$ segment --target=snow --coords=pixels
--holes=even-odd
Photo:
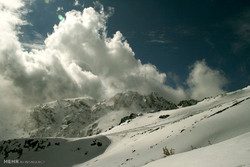
[[[197,104],[198,105],[178,109],[145,114],[132,120],[131,122],[120,125],[102,134],[111,139],[111,144],[105,153],[83,164],[75,165],[79,167],[99,167],[120,166],[129,167],[134,166],[139,167],[151,162],[165,159],[162,150],[164,147],[175,149],[175,154],[170,157],[173,157],[186,152],[192,152],[192,149],[210,147],[210,144],[214,145],[214,144],[225,141],[243,134],[250,132],[250,108],[249,89],[243,89],[242,91],[221,95],[214,98],[208,98]],[[159,115],[166,115],[167,114],[171,116],[165,119],[159,119]],[[246,156],[250,157],[250,152],[242,158],[247,160]],[[167,166],[164,164],[158,164],[155,166]],[[239,156],[242,154],[232,154],[232,156]],[[224,110],[222,113],[214,114],[222,110]],[[189,157],[190,160],[197,158],[195,157]],[[210,163],[205,161],[202,163]],[[235,105],[237,101],[239,104]]]
[[[23,154],[20,159],[43,160],[46,162],[46,166],[53,166],[67,167],[71,166],[78,167],[142,167],[189,166],[207,167],[205,166],[222,167],[246,167],[250,165],[250,86],[244,89],[204,99],[196,105],[169,110],[164,110],[156,112],[148,112],[138,111],[139,115],[135,118],[126,121],[119,125],[120,118],[134,112],[123,108],[118,110],[114,109],[108,112],[109,106],[123,106],[131,102],[129,98],[129,93],[126,94],[126,103],[122,104],[115,104],[113,99],[101,102],[96,106],[103,109],[99,111],[105,111],[103,115],[100,114],[88,127],[94,129],[99,128],[103,130],[99,135],[95,135],[91,137],[75,138],[39,138],[39,140],[49,140],[45,142],[55,143],[60,141],[60,145],[54,145],[34,152],[35,147],[29,150],[25,148]],[[164,156],[163,151],[164,146],[169,149],[174,149],[174,154],[166,157]],[[10,140],[7,150],[16,147],[14,140]],[[17,139],[23,149],[24,139]],[[3,148],[0,155],[0,161],[3,160]],[[102,142],[102,146],[98,147],[97,141]],[[17,153],[10,153],[14,159]],[[139,98],[140,103],[144,101],[143,98]],[[120,95],[118,99],[122,103]],[[73,115],[68,118],[74,118]],[[111,126],[115,126],[112,128],[107,128]],[[88,151],[87,155],[84,154]]]
[[[166,166],[175,167],[179,167],[183,166],[188,167],[212,167],[210,166],[217,167],[250,167],[250,133],[246,133],[239,136],[222,142],[220,143],[205,147],[191,151],[167,157],[157,161],[151,162],[143,167],[161,167]]]

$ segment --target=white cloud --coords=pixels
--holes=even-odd
[[[6,8],[10,10],[10,9],[13,10],[18,9],[24,6],[24,4],[22,0],[0,0],[0,7],[1,9]]]
[[[75,6],[79,6],[80,5],[79,0],[75,0],[74,5]]]
[[[166,73],[160,73],[154,65],[148,64],[142,64],[140,60],[135,59],[133,51],[121,32],[117,31],[112,37],[107,37],[106,26],[106,22],[109,16],[103,11],[103,7],[99,6],[100,10],[98,13],[93,7],[85,8],[82,12],[73,10],[65,13],[65,20],[54,26],[54,32],[46,38],[44,48],[34,49],[29,52],[24,52],[22,46],[17,37],[17,25],[23,24],[19,16],[8,11],[3,13],[9,15],[9,19],[4,20],[2,28],[5,33],[4,37],[1,41],[1,55],[0,62],[2,65],[0,69],[1,75],[13,82],[14,85],[22,91],[23,99],[26,103],[34,104],[61,98],[81,96],[87,95],[96,98],[100,98],[109,97],[119,92],[129,90],[134,90],[143,94],[147,94],[153,91],[157,91],[171,101],[175,102],[188,97],[182,88],[175,89],[169,86],[165,85],[166,77]],[[188,83],[192,92],[192,97],[197,98],[204,96],[211,95],[221,91],[225,81],[218,71],[211,70],[204,62],[197,62],[194,67],[188,79]]]
[[[209,68],[206,64],[205,60],[202,61],[198,61],[193,65],[192,70],[187,81],[188,84],[190,88],[191,93],[191,97],[195,99],[199,99],[210,96],[214,96],[224,92],[222,88],[226,85],[227,81],[226,79],[220,71]]]
[[[166,32],[164,31],[151,31],[148,35],[150,39],[148,42],[155,43],[165,44],[169,44],[174,43],[170,40],[166,39]]]
[[[38,43],[41,41],[35,41],[35,43],[28,42],[30,43],[25,43],[23,42],[22,44],[24,48],[33,49],[40,49],[40,50],[44,49],[44,44],[42,43]]]
[[[21,42],[22,47],[23,47],[28,50],[37,49],[37,50],[41,50],[45,48],[44,39],[46,38],[39,33],[35,31],[29,31],[29,36],[24,36],[22,33],[21,35],[23,39],[21,40],[24,42]]]
[[[0,41],[0,51],[1,55],[0,60],[1,65],[0,70],[0,75],[6,78],[12,82],[14,86],[21,90],[23,101],[30,104],[40,103],[61,98],[81,96],[87,95],[96,98],[100,98],[109,97],[119,92],[129,90],[134,90],[143,94],[147,94],[153,91],[157,91],[171,101],[176,102],[187,97],[183,88],[179,87],[175,89],[169,86],[165,85],[166,77],[166,73],[160,73],[154,65],[148,64],[142,64],[140,60],[135,59],[133,51],[121,32],[117,31],[112,37],[107,37],[106,24],[109,15],[104,12],[103,7],[99,5],[100,11],[96,11],[93,7],[85,8],[82,12],[73,10],[65,13],[65,20],[54,26],[54,32],[45,39],[45,47],[31,50],[30,52],[24,51],[22,45],[27,45],[19,42],[17,37],[18,31],[18,25],[24,24],[17,12],[12,12],[16,7],[8,7],[8,3],[5,11],[0,13],[0,16],[5,16],[0,27],[2,37]],[[225,78],[217,71],[211,69],[203,62],[196,62],[188,79],[188,84],[192,93],[192,98],[199,98],[216,94],[222,92],[222,88],[226,82]],[[17,1],[20,2],[19,7],[23,7],[22,1]]]
[[[3,139],[14,138],[12,137],[20,136],[20,135],[21,130],[17,131],[16,128],[23,120],[21,119],[25,117],[25,115],[21,94],[22,94],[20,90],[14,86],[12,82],[0,76],[0,104],[0,118],[1,116],[0,123],[0,140]]]
[[[141,61],[136,59],[133,51],[121,32],[117,31],[112,37],[107,37],[106,24],[109,14],[106,14],[101,6],[99,12],[92,7],[86,8],[81,12],[73,10],[66,13],[65,19],[58,24],[54,26],[54,32],[46,38],[44,47],[26,52],[23,47],[26,43],[20,43],[17,36],[19,32],[18,26],[25,24],[27,23],[21,19],[23,13],[18,10],[24,6],[21,0],[15,1],[18,4],[13,4],[0,0],[1,9],[0,14],[0,76],[1,84],[0,91],[3,92],[0,100],[0,111],[7,109],[5,113],[0,113],[7,118],[11,116],[14,110],[22,109],[21,105],[27,106],[57,99],[84,96],[90,96],[94,98],[104,98],[109,97],[119,92],[129,90],[137,91],[143,94],[148,94],[155,90],[168,99],[174,102],[187,98],[187,96],[183,88],[179,87],[175,89],[169,86],[165,85],[166,73],[160,73],[154,65],[150,64],[142,64]],[[195,64],[189,77],[188,82],[192,92],[192,97],[197,98],[221,92],[221,88],[226,82],[219,72],[211,69],[203,61]]]
[[[57,7],[57,11],[63,11],[65,9],[62,7]]]
[[[103,11],[103,7],[98,4],[99,12],[91,7],[85,9],[81,12],[73,10],[65,13],[65,20],[54,26],[54,31],[45,41],[45,47],[38,50],[34,49],[29,52],[25,52],[22,47],[28,44],[22,44],[18,41],[16,25],[22,24],[19,16],[13,17],[13,21],[6,20],[5,24],[11,26],[6,28],[5,33],[12,37],[12,40],[3,40],[1,48],[1,57],[0,61],[3,65],[0,75],[5,77],[12,81],[14,85],[22,91],[23,99],[26,103],[34,104],[61,98],[82,96],[86,95],[96,98],[100,98],[109,97],[119,92],[129,90],[135,90],[145,94],[155,91],[159,92],[170,100],[176,102],[180,99],[185,97],[184,91],[176,90],[163,84],[167,76],[163,73],[159,73],[156,67],[150,64],[142,64],[140,60],[135,59],[134,54],[130,46],[123,36],[121,32],[117,31],[112,37],[107,37],[106,26],[106,22],[109,16]]]

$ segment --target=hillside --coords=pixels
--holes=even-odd
[[[250,104],[250,86],[241,90],[229,93],[222,94],[215,97],[207,98],[192,106],[178,108],[170,110],[163,110],[155,112],[155,109],[147,112],[140,110],[135,117],[129,113],[127,118],[121,123],[99,134],[88,137],[66,139],[68,138],[37,138],[32,140],[30,146],[25,146],[25,142],[30,139],[20,139],[5,141],[1,141],[0,148],[0,162],[8,155],[8,159],[32,160],[43,161],[37,166],[42,166],[51,167],[55,165],[54,158],[59,161],[57,165],[64,167],[74,166],[81,167],[133,167],[143,167],[188,166],[210,166],[221,167],[250,166]],[[107,120],[113,119],[115,110],[106,115],[102,116],[97,119],[99,127],[103,126]],[[163,153],[163,148],[173,149],[175,154],[165,157]],[[107,103],[106,101],[105,105],[115,109],[113,101],[117,102],[119,98],[115,98]],[[98,102],[100,106],[105,103]],[[50,141],[51,145],[47,146]],[[123,108],[127,105],[122,105]],[[109,125],[113,123],[108,122]]]

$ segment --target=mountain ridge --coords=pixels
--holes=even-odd
[[[105,99],[101,101],[98,101],[92,98],[87,97],[71,98],[56,100],[56,101],[38,105],[30,109],[28,118],[25,123],[24,126],[25,131],[29,132],[31,137],[82,137],[97,134],[119,124],[118,122],[124,117],[134,112],[141,113],[164,110],[175,109],[178,107],[175,104],[168,101],[154,92],[148,95],[142,95],[137,92],[131,91],[127,91],[125,92],[119,93],[109,99]],[[106,129],[99,127],[97,120],[111,112],[121,112],[115,119],[117,119],[114,123],[109,125],[111,127],[105,127]]]
[[[0,141],[0,161],[10,166],[34,166],[34,161],[37,166],[55,167],[53,166],[68,167],[74,166],[79,167],[108,167],[112,166],[129,167],[133,166],[138,167],[152,167],[157,166],[161,167],[170,166],[184,166],[191,167],[195,166],[202,167],[206,166],[223,167],[250,166],[250,141],[250,116],[250,86],[246,88],[232,92],[220,94],[218,96],[206,98],[194,105],[170,110],[163,110],[155,112],[144,112],[141,114],[131,113],[129,117],[128,113],[124,112],[128,117],[121,122],[121,123],[106,131],[102,131],[97,135],[93,132],[106,124],[113,123],[112,119],[122,112],[114,111],[106,113],[106,115],[97,120],[92,125],[92,136],[68,138],[60,137],[43,137],[19,139]],[[77,99],[72,104],[66,100],[47,104],[46,108],[50,114],[49,105],[56,107],[55,103],[76,109],[84,103]],[[172,155],[167,156],[163,153],[163,149],[174,150]],[[111,100],[113,101],[120,98],[116,98]],[[23,164],[26,160],[28,164]],[[110,102],[108,106],[112,106]],[[19,164],[14,164],[13,161]]]

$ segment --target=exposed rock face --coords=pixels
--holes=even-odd
[[[197,104],[199,101],[192,99],[188,100],[183,100],[179,102],[178,106],[186,107],[189,106]]]
[[[85,127],[93,122],[91,115],[91,108],[96,102],[95,100],[87,98],[79,98],[77,99],[71,99],[57,100],[57,101],[39,105],[31,109],[29,117],[26,122],[25,126],[25,130],[28,131],[31,137],[68,137],[85,136],[85,131],[83,127]]]
[[[39,105],[35,107],[30,110],[29,119],[27,119],[25,126],[25,130],[29,133],[31,137],[78,137],[87,136],[99,133],[103,131],[98,125],[98,120],[109,113],[113,111],[117,111],[122,112],[126,111],[126,114],[146,112],[163,110],[176,109],[177,107],[176,105],[166,100],[165,98],[161,97],[156,93],[152,93],[148,95],[142,95],[136,92],[129,91],[127,92],[119,93],[113,97],[99,102],[94,99],[90,98],[78,98],[58,100],[53,102],[48,103]],[[117,116],[116,120],[121,120],[122,117]],[[114,126],[119,125],[118,124],[112,125]]]
[[[129,92],[121,93],[120,93],[116,95],[106,102],[112,104],[113,108],[113,109],[117,109],[124,108],[134,107],[139,110],[143,111],[156,110],[163,110],[176,109],[177,107],[176,105],[168,101],[164,98],[160,96],[155,92],[152,93],[148,95],[142,95],[136,92],[128,91]]]
[[[128,116],[126,116],[122,118],[119,124],[119,125],[127,121],[129,121],[137,117],[139,115],[132,113]]]

